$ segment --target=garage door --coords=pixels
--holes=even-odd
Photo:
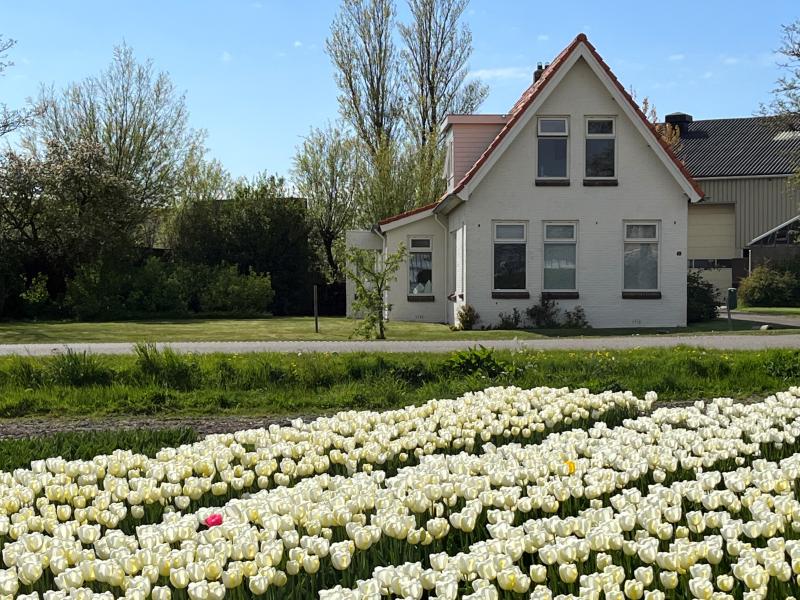
[[[735,240],[735,206],[731,204],[705,205],[700,204],[689,206],[688,225],[688,259],[728,259],[736,257]]]

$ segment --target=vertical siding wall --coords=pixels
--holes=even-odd
[[[800,204],[800,190],[788,189],[788,177],[776,177],[772,178],[704,179],[699,181],[709,199],[703,203],[716,204],[732,203],[736,205],[735,244],[738,254],[751,240],[797,215]]]
[[[457,183],[475,163],[503,127],[503,124],[468,124],[464,123],[452,125],[453,145],[453,163],[454,171],[452,180],[450,181],[451,187]]]

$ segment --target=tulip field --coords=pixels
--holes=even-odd
[[[121,450],[89,460],[67,461],[58,457],[33,461],[28,468],[0,473],[0,598],[176,600],[268,599],[375,600],[391,599],[474,600],[577,598],[642,599],[786,599],[800,594],[800,387],[746,405],[726,398],[652,410],[655,392],[638,398],[629,392],[591,393],[584,389],[495,387],[463,396],[385,412],[346,412],[308,422],[216,435],[147,456]]]

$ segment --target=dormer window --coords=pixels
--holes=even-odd
[[[615,120],[611,117],[592,117],[586,119],[586,140],[585,173],[586,179],[614,179],[616,175],[616,142]]]
[[[568,175],[568,120],[564,117],[540,117],[538,121],[538,154],[537,179],[566,179]]]

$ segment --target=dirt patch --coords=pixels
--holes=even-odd
[[[265,428],[272,424],[287,425],[295,419],[311,420],[317,416],[297,415],[293,416],[265,416],[257,417],[239,416],[167,417],[130,417],[87,419],[54,419],[50,418],[10,419],[0,420],[0,438],[18,438],[39,437],[69,432],[93,432],[126,429],[147,429],[152,430],[184,427],[193,429],[199,434],[225,433],[254,428]]]

